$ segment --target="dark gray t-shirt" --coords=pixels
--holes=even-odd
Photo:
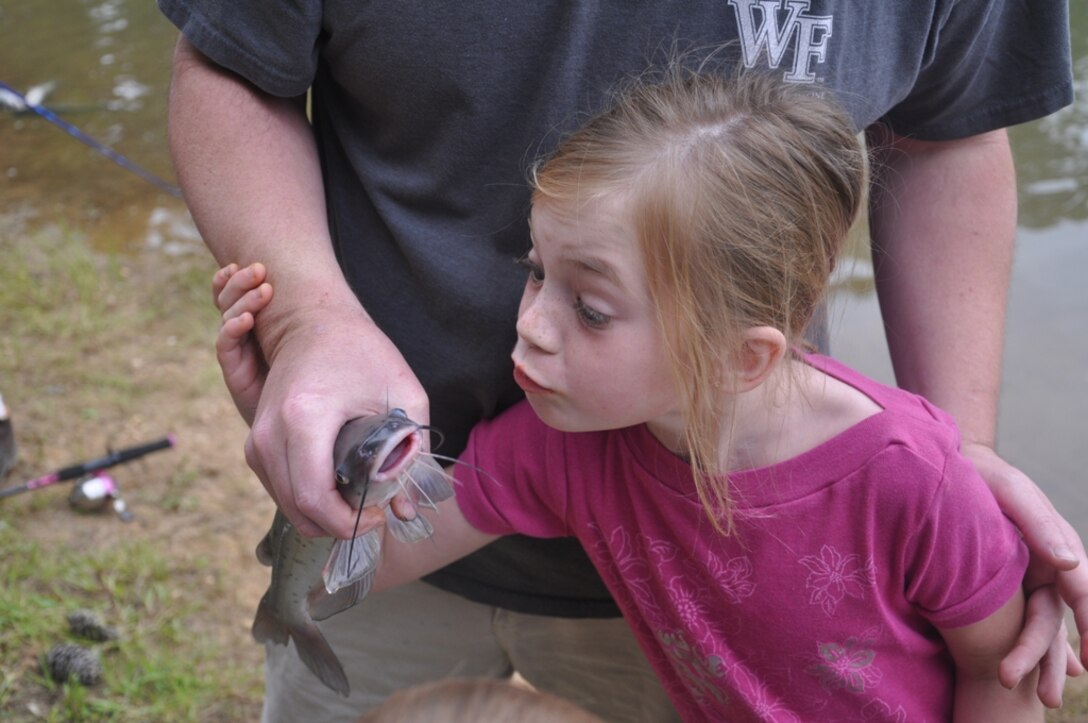
[[[602,104],[615,83],[681,52],[701,53],[725,45],[718,57],[774,70],[790,80],[833,91],[861,129],[882,120],[900,134],[935,140],[968,136],[1050,114],[1073,98],[1065,2],[790,0],[636,0],[558,1],[364,2],[357,0],[158,0],[162,10],[200,51],[272,95],[297,96],[312,88],[313,125],[322,161],[331,230],[344,274],[364,306],[402,352],[430,394],[432,423],[446,435],[441,452],[457,454],[476,420],[493,416],[519,398],[509,359],[524,273],[513,264],[528,248],[526,167]],[[510,537],[434,575],[428,581],[478,601],[530,613],[581,617],[619,615],[577,542]]]

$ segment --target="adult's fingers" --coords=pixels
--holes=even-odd
[[[978,444],[965,444],[963,450],[989,486],[1002,510],[1019,528],[1032,552],[1057,570],[1072,570],[1085,557],[1084,546],[1070,524],[1059,515],[1048,498],[1029,476],[1006,462],[991,448]]]

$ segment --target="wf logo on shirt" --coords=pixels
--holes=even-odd
[[[809,14],[810,0],[726,0],[735,11],[745,68],[753,68],[764,53],[770,68],[777,69],[781,66],[789,44],[794,43],[793,66],[783,75],[786,82],[813,83],[818,79],[812,68],[813,63],[825,63],[829,39],[832,35],[833,17]]]

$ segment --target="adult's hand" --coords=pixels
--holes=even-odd
[[[1025,625],[1016,646],[1002,661],[1001,679],[1009,686],[1018,681],[1038,663],[1041,668],[1038,697],[1049,707],[1059,707],[1065,675],[1078,675],[1085,672],[1081,661],[1088,661],[1088,566],[1083,543],[1072,527],[1055,509],[1047,497],[1030,478],[998,456],[993,449],[981,444],[965,444],[963,450],[990,486],[1000,507],[1020,529],[1031,552],[1031,560],[1024,584],[1029,597]],[[1064,619],[1063,601],[1072,609],[1081,640],[1080,661],[1069,645]]]
[[[255,263],[241,269],[232,263],[218,271],[213,278],[212,287],[213,301],[224,316],[216,347],[224,380],[242,417],[252,428],[268,376],[268,366],[253,330],[256,318],[263,315],[273,296],[272,286],[266,282],[267,271],[263,264]],[[249,460],[270,493],[277,500],[273,478],[263,473],[265,456],[258,450],[251,435],[247,447]],[[367,519],[359,521],[354,530],[357,535],[366,532],[374,525],[380,524],[384,517],[375,510],[366,510]],[[415,511],[406,495],[393,500],[394,510],[404,519],[414,516]],[[300,507],[295,491],[305,489],[303,485],[289,481],[291,496],[284,499],[280,506],[285,510],[292,505]],[[424,406],[416,415],[417,419],[424,418],[427,413],[425,401]],[[316,487],[321,505],[326,495]],[[332,504],[336,505],[335,497],[329,494]],[[275,431],[269,433],[274,444]],[[289,432],[290,423],[284,429]]]
[[[246,448],[246,459],[282,511],[303,535],[331,535],[345,539],[355,532],[356,512],[336,493],[333,469],[333,444],[342,425],[354,417],[386,411],[390,405],[402,407],[416,423],[430,422],[426,394],[397,349],[361,312],[348,309],[340,313],[300,313],[269,356],[269,369]]]
[[[275,293],[267,308],[260,312],[254,329],[268,366],[246,448],[247,460],[279,507],[304,535],[352,536],[356,516],[335,490],[332,451],[339,428],[351,418],[400,406],[419,423],[428,421],[426,396],[399,352],[372,322],[348,286],[337,263],[329,233],[320,163],[302,97],[277,97],[211,61],[184,39],[179,37],[171,86],[169,130],[171,150],[186,200],[206,244],[221,264],[264,262]]]

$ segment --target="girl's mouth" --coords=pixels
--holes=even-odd
[[[519,366],[515,366],[514,373],[515,382],[528,394],[544,394],[551,393],[551,390],[542,386],[535,381]]]

